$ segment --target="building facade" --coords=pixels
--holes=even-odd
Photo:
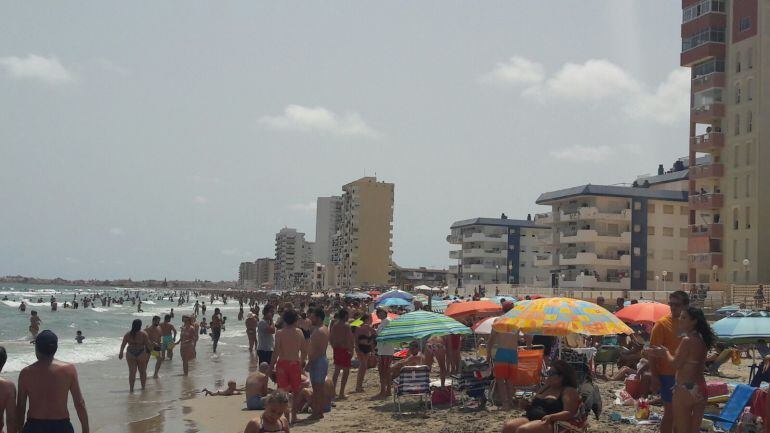
[[[762,42],[764,35],[770,34],[770,4],[756,0],[683,0],[681,65],[691,69],[691,102],[689,138],[690,172],[690,199],[689,281],[701,283],[714,282],[752,284],[770,280],[770,268],[762,265],[770,260],[770,225],[757,223],[770,218],[770,173],[759,168],[770,164],[770,154],[764,151],[762,128],[770,123],[770,111],[763,102],[770,98],[770,86],[761,86],[767,82],[764,65],[765,53],[770,54],[770,48]],[[696,162],[697,155],[710,155],[710,161],[704,165]]]
[[[311,286],[311,274],[315,263],[313,260],[313,243],[305,241],[305,234],[298,231],[292,228],[283,228],[276,234],[275,249],[275,287],[281,290],[306,289]]]
[[[244,288],[251,288],[257,286],[257,265],[253,262],[242,262],[239,266],[238,279],[239,287]]]
[[[260,258],[255,261],[256,267],[256,288],[273,288],[275,285],[275,259],[271,258]]]
[[[550,253],[539,254],[535,262],[538,267],[549,270],[551,286],[574,289],[625,290],[643,290],[678,286],[678,282],[687,282],[688,274],[689,205],[687,199],[687,192],[667,189],[659,176],[648,178],[647,188],[620,186],[586,185],[542,194],[537,200],[538,204],[551,206],[551,212],[536,215],[536,223],[553,228],[549,236],[541,238],[541,249],[550,249]],[[680,177],[686,174],[681,174],[663,177]],[[652,188],[657,183],[658,189]]]
[[[327,265],[332,263],[333,251],[333,242],[336,235],[342,222],[342,197],[338,196],[333,196],[329,197],[317,197],[315,253],[314,256],[316,262]]]
[[[408,289],[422,285],[427,285],[431,287],[445,287],[447,284],[447,277],[448,271],[445,269],[431,269],[423,267],[415,268],[406,268],[393,264],[391,272],[391,284],[399,287],[403,289]]]
[[[394,184],[377,181],[376,177],[365,177],[343,186],[342,207],[342,220],[332,245],[332,254],[336,262],[337,288],[343,288],[383,286],[388,285],[392,255],[392,234],[394,191]]]
[[[449,288],[470,287],[487,284],[504,283],[539,286],[547,285],[550,281],[549,270],[535,267],[535,260],[538,254],[550,253],[547,244],[540,244],[539,239],[549,235],[552,229],[545,225],[541,225],[529,220],[513,220],[505,218],[474,218],[453,223],[450,228],[451,232],[447,239],[451,245],[461,247],[450,251],[449,256],[456,264],[450,265],[447,277]]]

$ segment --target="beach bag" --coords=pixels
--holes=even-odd
[[[631,374],[626,378],[625,383],[625,390],[632,398],[637,399],[641,396],[641,377],[635,374]]]
[[[733,350],[731,356],[731,358],[733,365],[741,365],[741,359],[740,352],[737,350]]]
[[[710,382],[707,382],[706,386],[706,390],[707,398],[719,396],[729,395],[728,387],[725,382],[719,382],[714,381]]]
[[[433,405],[442,405],[447,404],[452,405],[457,403],[453,390],[450,388],[446,387],[444,388],[435,388],[432,390],[431,401]]]

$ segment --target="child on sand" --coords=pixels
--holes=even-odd
[[[232,379],[227,382],[227,388],[223,390],[218,390],[214,392],[208,390],[204,388],[202,391],[205,395],[210,396],[222,396],[241,395],[244,388],[237,388],[236,381]]]
[[[244,429],[244,433],[290,433],[289,422],[283,414],[288,411],[289,399],[289,394],[283,391],[277,390],[272,393],[265,398],[265,409],[260,419],[255,418],[249,421]]]

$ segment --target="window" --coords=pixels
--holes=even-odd
[[[751,111],[750,110],[747,114],[746,125],[746,132],[748,133],[752,132],[753,128],[753,115]]]
[[[679,236],[683,238],[687,238],[689,235],[689,229],[686,227],[682,227],[679,232]]]
[[[753,49],[754,48],[750,47],[747,52],[747,65],[748,69],[752,69],[753,67]]]
[[[650,259],[654,259],[655,255],[655,253],[654,249],[648,249],[647,252],[647,258]]]
[[[739,228],[739,217],[738,210],[737,208],[733,208],[733,228],[734,230],[738,230]]]
[[[741,89],[740,82],[737,82],[734,87],[735,104],[739,104],[741,101]]]
[[[655,213],[655,204],[648,204],[648,213]]]
[[[748,258],[749,256],[749,249],[750,239],[746,238],[744,244],[744,258]]]
[[[735,118],[734,131],[734,135],[736,136],[740,134],[740,115],[736,113]]]
[[[663,205],[663,213],[666,214],[674,214],[674,206],[672,205]]]
[[[746,156],[745,161],[746,165],[751,165],[752,156],[751,154],[752,148],[752,144],[751,142],[747,142],[745,146],[745,154]]]
[[[634,203],[634,210],[641,210],[641,202],[637,201],[635,202]]]
[[[633,230],[635,233],[639,233],[641,230],[641,226],[638,224],[637,224],[633,226]]]
[[[687,283],[688,281],[688,274],[686,273],[679,273],[679,282],[682,283]]]
[[[735,57],[735,72],[737,73],[741,72],[741,56],[740,51],[737,51]]]
[[[748,79],[747,82],[747,94],[746,96],[748,101],[752,101],[753,99],[753,79]]]
[[[733,154],[734,152],[733,159],[733,167],[736,168],[739,166],[739,148],[740,146],[736,144],[734,147]]]
[[[632,271],[632,277],[636,279],[639,279],[641,274],[640,275],[640,271],[637,269]]]
[[[750,229],[751,227],[750,219],[751,211],[751,210],[749,206],[748,205],[745,209],[745,215],[746,229]]]
[[[751,18],[749,17],[743,17],[740,19],[739,26],[739,31],[743,32],[751,28]]]
[[[736,199],[738,198],[738,179],[739,178],[735,177],[733,179],[733,198]]]
[[[693,106],[697,109],[703,109],[710,106],[715,103],[723,102],[723,96],[722,89],[718,88],[713,88],[711,89],[705,90],[694,94],[693,101]]]
[[[733,239],[732,246],[732,258],[733,262],[737,262],[737,239]]]
[[[686,206],[681,206],[680,209],[680,215],[689,215],[689,208]]]
[[[639,247],[635,247],[634,246],[633,251],[634,256],[638,257],[641,256],[641,248]]]
[[[673,250],[663,250],[663,260],[673,260],[674,254]]]
[[[725,72],[725,62],[722,60],[712,59],[710,60],[692,67],[692,78],[696,79],[702,76],[708,75],[715,72]]]
[[[732,276],[732,281],[733,283],[737,282],[737,277],[738,273],[737,271],[733,271]]]
[[[685,250],[681,250],[680,253],[680,260],[685,261],[688,259],[688,252]]]
[[[687,51],[709,42],[716,42],[725,43],[725,29],[716,29],[706,28],[691,36],[682,40],[682,52]]]
[[[654,236],[655,234],[655,227],[653,226],[648,226],[647,230],[648,236]]]
[[[673,237],[674,233],[673,228],[671,227],[663,227],[663,236],[669,237]]]
[[[751,176],[752,175],[748,174],[746,176],[746,197],[750,197],[751,195]]]
[[[725,4],[724,0],[703,0],[693,5],[686,8],[683,11],[682,24],[693,20],[709,12],[725,12]]]

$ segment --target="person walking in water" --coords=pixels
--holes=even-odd
[[[183,364],[183,372],[184,376],[187,376],[189,371],[189,361],[196,358],[196,352],[195,348],[198,337],[198,334],[192,322],[193,322],[189,316],[185,315],[182,317],[183,325],[180,330],[181,337],[180,338],[180,352]]]
[[[142,323],[140,319],[133,320],[131,330],[124,335],[119,354],[119,359],[123,359],[124,353],[127,345],[126,359],[129,369],[129,380],[130,392],[134,392],[134,387],[137,370],[139,371],[141,388],[145,390],[146,380],[146,370],[149,359],[149,353],[151,349],[151,343],[146,332],[141,329]]]
[[[177,335],[177,331],[171,322],[172,317],[169,313],[164,316],[164,322],[160,324],[161,336],[161,352],[160,356],[165,357],[167,356],[170,361],[173,357],[173,343],[176,339]]]
[[[156,356],[156,361],[153,378],[158,378],[158,373],[163,361],[162,350],[162,340],[160,324],[160,316],[153,316],[151,325],[144,330],[148,337],[152,348],[152,352],[155,352],[154,356]]]
[[[77,372],[74,365],[56,360],[54,356],[58,348],[58,338],[51,330],[44,330],[36,337],[35,346],[36,362],[26,367],[20,372],[18,382],[17,413],[18,426],[23,425],[22,433],[68,433],[74,431],[68,410],[68,394],[72,396],[73,402],[83,433],[90,433],[88,416],[85,402],[79,384]],[[29,409],[27,412],[27,400],[29,400]]]
[[[38,315],[37,311],[33,310],[32,309],[30,319],[30,325],[29,330],[32,336],[33,340],[38,336],[41,320]]]
[[[210,335],[212,339],[213,345],[213,352],[216,353],[218,342],[220,338],[223,324],[222,316],[219,308],[215,308],[214,313],[211,319],[209,327],[210,327]]]

